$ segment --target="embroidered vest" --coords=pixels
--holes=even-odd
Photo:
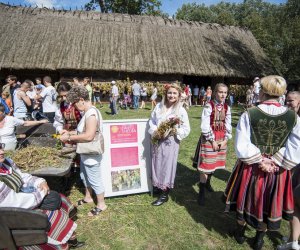
[[[64,129],[69,130],[75,130],[81,118],[81,114],[80,113],[74,106],[70,105],[64,105],[64,102],[62,102],[60,106],[60,110],[64,120],[65,120],[65,122]]]
[[[285,113],[278,115],[271,115],[264,112],[260,109],[256,107],[248,108],[251,130],[251,142],[260,149],[261,153],[267,155],[271,156],[275,154],[285,144],[290,133],[295,125],[297,120],[297,116],[295,112],[291,110],[287,110]]]
[[[222,104],[224,105],[216,104],[212,101],[211,100],[210,104],[212,108],[212,112],[210,117],[210,121],[211,127],[213,131],[225,131],[226,129],[225,124],[226,114],[228,109],[228,105],[226,103]]]
[[[1,175],[0,176],[0,181],[4,183],[10,188],[16,192],[18,193],[23,184],[22,178],[13,168],[11,174]],[[5,165],[11,167],[11,164],[5,158],[5,160],[3,163],[4,167]]]

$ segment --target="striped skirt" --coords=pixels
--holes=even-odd
[[[238,160],[234,169],[229,179],[224,195],[226,202],[226,211],[235,210],[237,214],[237,220],[246,221],[249,225],[258,230],[263,230],[263,223],[266,223],[268,230],[279,230],[281,221],[281,219],[291,220],[293,215],[294,203],[292,188],[291,172],[282,168],[278,172],[272,173],[267,173],[258,168],[257,164],[247,165]]]
[[[199,171],[205,173],[209,174],[214,172],[215,170],[220,169],[224,169],[226,164],[226,157],[227,147],[224,148],[219,151],[214,151],[210,142],[206,140],[204,136],[201,136],[199,142],[200,146],[197,146],[199,158],[198,159],[197,167]],[[217,143],[223,141],[223,139],[216,140]],[[218,136],[218,138],[222,137],[222,136]],[[224,133],[223,132],[223,137],[224,137]],[[195,161],[195,156],[194,159]]]
[[[48,220],[51,225],[50,229],[48,232],[48,242],[44,244],[32,246],[27,246],[18,249],[31,250],[65,250],[69,248],[67,242],[74,233],[77,226],[69,217],[69,213],[74,207],[68,198],[61,194],[62,202],[61,209],[53,211],[39,210],[48,216]]]

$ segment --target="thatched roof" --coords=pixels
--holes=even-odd
[[[249,77],[274,73],[274,69],[256,40],[250,31],[239,27],[164,19],[160,17],[146,16],[135,16],[123,14],[103,14],[96,12],[56,10],[40,8],[17,7],[0,4],[0,68],[15,69],[76,70],[103,70],[123,72],[144,72],[162,74],[172,74],[233,77]]]

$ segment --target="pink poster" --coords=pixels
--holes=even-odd
[[[111,166],[114,167],[133,166],[139,165],[138,149],[137,145],[136,147],[116,148],[111,148]]]
[[[122,125],[112,125],[110,126],[111,144],[129,143],[133,143],[137,142],[137,124],[126,124]]]

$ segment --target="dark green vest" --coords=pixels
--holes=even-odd
[[[295,112],[291,110],[288,110],[282,114],[278,115],[271,115],[266,113],[257,107],[253,107],[248,109],[249,118],[250,122],[251,130],[251,142],[260,149],[261,153],[271,156],[275,154],[279,149],[283,147],[289,135],[293,128],[296,124],[297,120],[297,116]]]

